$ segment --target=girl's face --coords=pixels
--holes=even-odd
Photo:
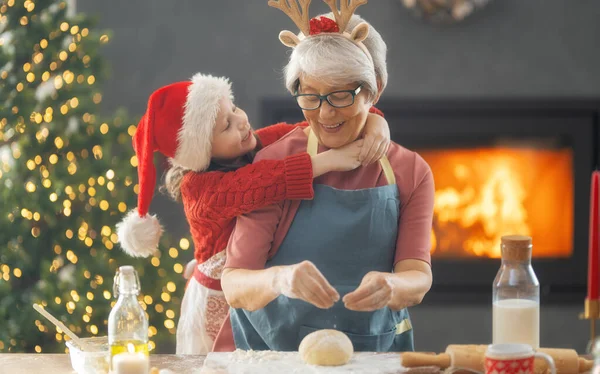
[[[254,150],[257,144],[257,142],[245,112],[233,104],[230,98],[223,98],[219,103],[220,106],[213,131],[212,150],[212,158],[219,160],[233,160]]]

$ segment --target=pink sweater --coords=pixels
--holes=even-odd
[[[394,265],[401,260],[416,259],[430,263],[430,241],[432,226],[434,195],[434,183],[431,171],[427,163],[416,153],[392,142],[387,155],[394,172],[399,192],[400,206],[400,215]],[[239,268],[255,270],[263,269],[267,260],[275,254],[290,227],[301,201],[284,200],[286,201],[256,210],[239,217],[228,245],[225,268]],[[338,189],[355,190],[388,185],[379,162],[365,167],[361,167],[351,172],[330,172],[314,180],[314,184],[324,184]],[[295,129],[278,141],[260,151],[254,160],[282,159],[287,156],[306,151],[308,137],[302,129]],[[319,153],[327,149],[323,146],[319,146]]]

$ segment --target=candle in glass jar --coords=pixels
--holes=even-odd
[[[149,361],[149,357],[142,353],[134,353],[127,352],[114,355],[112,359],[112,365],[114,374],[148,374],[150,368]]]

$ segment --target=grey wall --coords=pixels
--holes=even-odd
[[[435,27],[414,19],[398,0],[372,0],[358,11],[379,30],[388,44],[390,79],[386,97],[401,97],[600,97],[600,0],[497,0],[461,24],[448,27]],[[265,0],[142,0],[118,1],[79,0],[77,10],[99,15],[101,27],[111,28],[115,34],[105,52],[112,65],[112,78],[105,86],[104,109],[108,111],[123,105],[136,115],[144,111],[148,95],[159,86],[178,80],[188,79],[195,71],[228,76],[232,79],[238,105],[245,109],[257,128],[259,102],[265,97],[286,96],[280,75],[289,51],[277,41],[277,33],[283,29],[295,30],[295,26],[280,11],[268,7]],[[448,343],[488,343],[491,339],[491,308],[486,305],[433,305],[426,302],[412,311],[416,333],[417,349],[441,351]],[[574,347],[583,352],[586,344],[588,324],[576,318],[581,305],[546,305],[542,311],[542,346]],[[158,197],[153,207],[174,233],[184,233],[186,229],[180,208]],[[320,1],[313,1],[313,14],[326,10]]]
[[[496,0],[464,23],[450,27],[434,27],[414,19],[398,0],[372,0],[369,4],[360,8],[360,13],[379,30],[389,46],[390,83],[385,95],[390,97],[501,96],[600,96],[600,1],[593,0]],[[114,30],[114,37],[105,51],[113,66],[113,79],[106,86],[105,104],[110,108],[123,105],[135,112],[144,111],[146,98],[152,90],[171,81],[188,79],[195,71],[231,76],[238,103],[256,121],[258,102],[265,96],[286,95],[281,79],[281,70],[287,58],[288,49],[279,43],[276,36],[281,29],[296,30],[293,24],[283,13],[266,5],[267,0],[131,0],[126,2],[110,0],[78,0],[78,10],[97,14],[100,18],[100,25]],[[326,7],[319,1],[313,1],[315,14]]]

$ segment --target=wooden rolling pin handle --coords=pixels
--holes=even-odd
[[[434,355],[428,353],[414,352],[401,352],[402,366],[408,368],[420,367],[425,366],[435,366],[439,367],[443,369],[450,367],[451,363],[451,356],[445,353]]]
[[[582,357],[579,357],[578,362],[579,373],[585,373],[592,370],[594,362],[592,360],[588,360]]]

